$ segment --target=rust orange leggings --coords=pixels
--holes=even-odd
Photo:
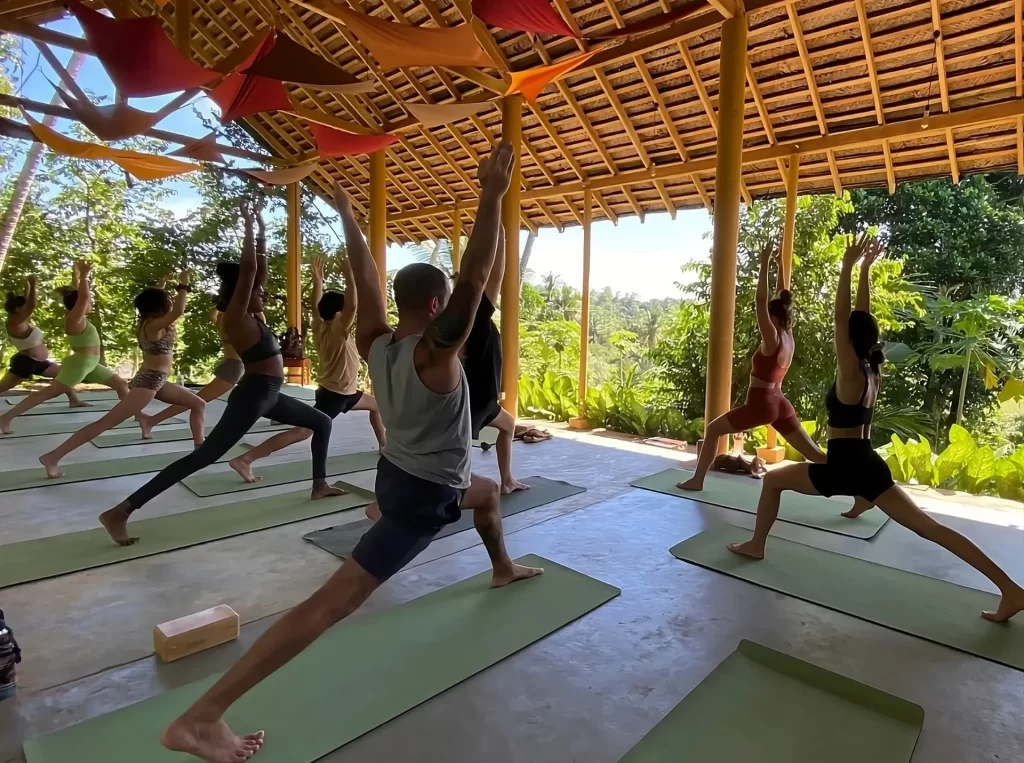
[[[763,425],[770,425],[782,435],[800,426],[799,419],[793,406],[778,388],[749,387],[744,405],[728,411],[728,420],[734,431],[741,432]]]

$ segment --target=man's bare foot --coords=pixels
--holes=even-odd
[[[683,490],[692,491],[696,491],[698,492],[703,490],[703,480],[695,475],[688,480],[676,484],[676,487]]]
[[[376,502],[372,502],[366,507],[365,512],[366,517],[375,523],[380,520],[382,516],[379,506]]]
[[[179,718],[170,725],[163,733],[160,740],[162,746],[172,751],[187,753],[209,763],[238,763],[249,759],[259,751],[264,742],[264,731],[242,736],[235,736],[222,719],[211,723],[190,718],[186,715]]]
[[[334,486],[328,485],[325,481],[320,483],[314,483],[311,492],[311,499],[316,500],[331,497],[347,495],[348,491]]]
[[[987,620],[999,623],[1005,622],[1019,613],[1024,610],[1024,589],[1015,585],[1015,590],[1003,594],[996,612],[983,612],[982,617]]]
[[[491,588],[499,588],[521,580],[534,577],[543,574],[543,568],[539,568],[527,567],[514,564],[503,566],[500,570],[495,569],[492,577]]]
[[[137,417],[137,418],[142,434],[142,439],[152,439],[153,422],[151,416],[143,414]]]
[[[48,479],[57,479],[63,476],[59,469],[59,459],[54,458],[51,453],[46,453],[39,458],[39,461],[45,469]]]
[[[128,514],[122,504],[103,513],[99,516],[99,520],[115,543],[122,546],[129,546],[134,545],[139,542],[139,538],[131,537],[128,535],[127,526]]]
[[[728,545],[728,550],[736,554],[745,556],[757,560],[762,560],[764,556],[764,547],[757,544],[753,541],[749,541],[744,543],[733,543]]]
[[[854,505],[850,510],[841,513],[841,516],[852,519],[856,519],[864,513],[874,507],[874,504],[861,497],[856,497]]]
[[[5,417],[0,417],[0,434],[8,435],[12,433],[12,429],[10,420]]]
[[[92,404],[81,400],[69,402],[69,408],[79,408],[92,407]]]
[[[513,493],[513,492],[529,490],[529,486],[516,480],[516,479],[510,477],[508,480],[503,481],[500,488],[501,494],[505,495]]]
[[[250,484],[260,482],[262,478],[253,474],[250,462],[243,456],[239,456],[229,462],[229,466],[240,475],[245,482]]]

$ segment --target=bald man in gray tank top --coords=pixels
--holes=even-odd
[[[344,192],[335,191],[359,298],[355,344],[367,362],[377,401],[388,435],[378,466],[376,492],[380,517],[355,548],[352,555],[323,587],[273,625],[238,663],[165,731],[161,739],[164,746],[213,763],[244,761],[255,755],[263,744],[263,731],[237,736],[224,724],[223,713],[250,689],[299,654],[329,628],[356,610],[377,588],[427,546],[442,527],[457,520],[462,510],[470,510],[493,567],[492,586],[499,587],[543,573],[541,569],[516,565],[505,551],[497,483],[470,473],[471,426],[468,388],[459,353],[469,334],[492,268],[500,223],[501,202],[509,186],[513,160],[512,146],[502,141],[479,169],[481,196],[476,224],[467,246],[454,293],[445,274],[429,265],[411,265],[398,273],[393,286],[400,320],[393,330],[388,324],[376,268]]]

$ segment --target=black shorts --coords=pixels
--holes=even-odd
[[[479,410],[471,409],[471,427],[472,431],[471,435],[474,440],[479,439],[481,429],[487,426],[493,422],[501,412],[501,406],[495,399],[493,402]]]
[[[9,364],[9,369],[11,374],[22,379],[30,379],[34,376],[43,376],[48,369],[54,364],[50,359],[38,360],[22,353],[18,352],[11,357]]]
[[[333,419],[352,410],[362,397],[364,392],[360,391],[346,395],[334,392],[322,387],[318,387],[315,392],[315,403],[314,408],[324,413]]]
[[[500,334],[493,321],[494,307],[484,294],[469,335],[464,345],[462,358],[469,389],[472,427],[472,437],[477,440],[481,428],[493,421],[500,411],[499,405],[502,373],[502,351]]]
[[[809,468],[809,479],[816,490],[823,496],[830,497],[838,495],[843,496],[861,497],[873,502],[895,484],[888,466],[884,460],[872,447],[868,439],[830,439],[827,445],[827,464],[811,464]]]
[[[399,468],[382,456],[378,462],[375,489],[377,502],[382,515],[381,519],[364,534],[352,552],[352,559],[378,580],[384,582],[399,571],[428,546],[439,531],[445,526],[459,520],[465,490],[431,482],[412,475]]]

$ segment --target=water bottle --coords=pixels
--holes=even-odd
[[[3,610],[0,610],[0,701],[14,695],[16,688],[16,674],[15,665],[21,661],[21,652],[13,633],[5,623]]]

